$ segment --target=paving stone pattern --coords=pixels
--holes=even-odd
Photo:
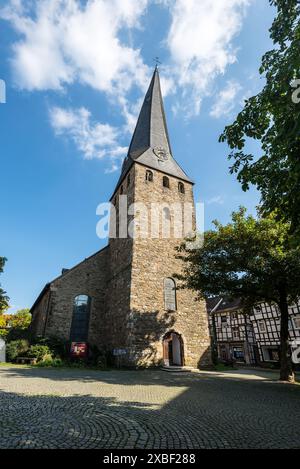
[[[35,369],[18,367],[0,367],[0,448],[145,448],[149,449],[226,448],[300,448],[300,387],[275,383],[272,374],[246,371],[230,373],[201,373],[171,374],[160,371],[108,371]]]

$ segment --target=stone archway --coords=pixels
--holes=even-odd
[[[183,341],[181,335],[175,332],[170,332],[164,336],[163,341],[163,358],[165,366],[184,366],[184,352]]]

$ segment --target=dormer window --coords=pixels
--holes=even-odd
[[[179,193],[184,194],[185,194],[185,187],[183,183],[181,182],[179,182],[178,185],[178,189]]]
[[[170,188],[170,182],[168,177],[164,176],[163,179],[163,187],[168,188]]]
[[[153,176],[153,172],[149,170],[147,170],[146,173],[146,181],[149,182],[153,182],[154,177]]]

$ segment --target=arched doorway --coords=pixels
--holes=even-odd
[[[179,333],[174,332],[170,332],[163,338],[163,357],[165,366],[184,366],[184,351],[182,338]]]

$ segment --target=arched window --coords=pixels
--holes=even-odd
[[[120,189],[120,195],[122,195],[124,191],[123,186],[123,184]]]
[[[167,221],[171,221],[171,212],[169,208],[168,207],[164,207],[163,210],[163,219]]]
[[[127,187],[131,186],[130,185],[131,179],[130,174],[128,174],[127,181]]]
[[[164,292],[165,310],[172,311],[176,311],[177,309],[176,288],[176,284],[173,278],[166,278],[164,281]]]
[[[70,338],[71,342],[87,342],[88,338],[88,332],[90,315],[91,303],[91,298],[86,295],[80,295],[75,297],[73,305],[73,313],[71,329]]]
[[[185,187],[183,183],[181,182],[179,182],[178,185],[178,189],[179,193],[184,194],[185,192]]]
[[[168,188],[170,188],[170,182],[168,177],[166,176],[164,176],[163,179],[163,187]]]
[[[146,173],[146,181],[149,182],[153,182],[153,172],[149,170],[147,170]]]

